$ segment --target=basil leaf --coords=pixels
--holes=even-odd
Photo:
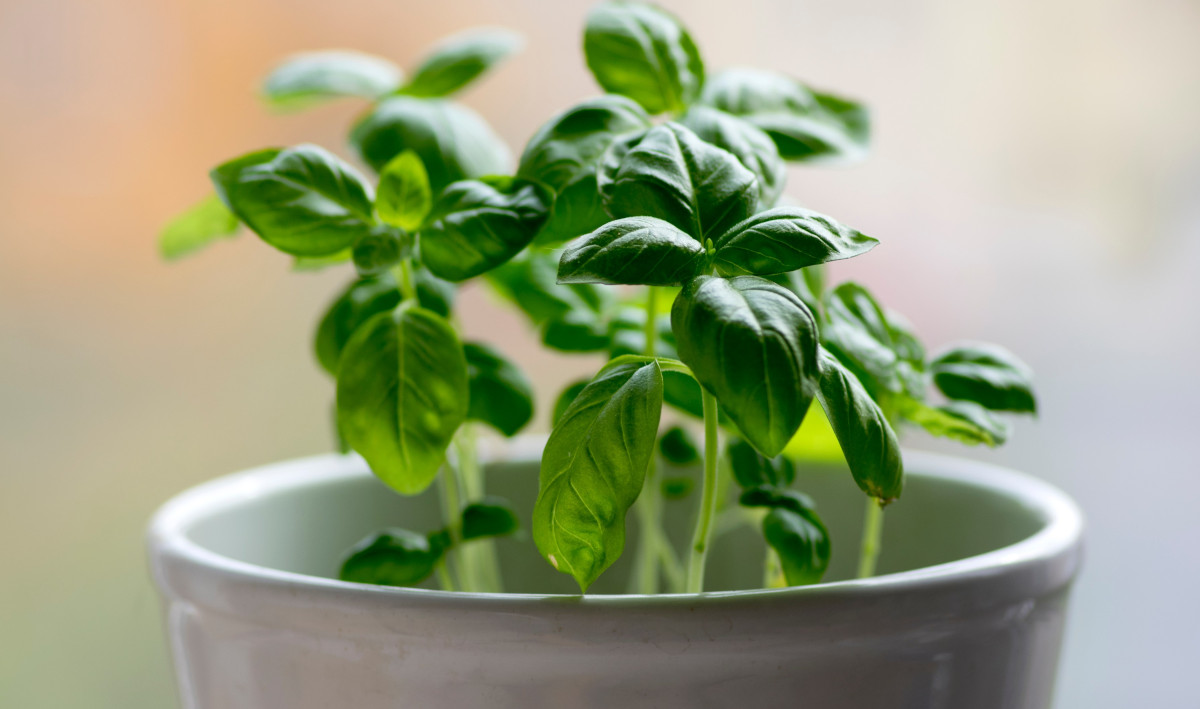
[[[645,285],[678,285],[704,272],[707,265],[707,254],[702,244],[666,221],[649,217],[628,217],[610,222],[574,243],[563,252],[558,271],[558,282]]]
[[[715,395],[724,410],[741,431],[745,439],[766,457],[778,456],[799,427],[812,399],[812,382],[817,376],[817,328],[812,314],[793,292],[762,278],[745,276],[729,279],[703,276],[687,283],[672,307],[672,323],[680,359],[690,367],[699,382]]]
[[[782,456],[767,458],[763,456],[744,440],[734,439],[727,447],[726,452],[735,479],[742,488],[754,488],[762,486],[787,487],[794,482],[796,475],[795,465],[789,458]]]
[[[967,343],[950,349],[937,357],[929,364],[934,383],[948,398],[973,401],[988,409],[1036,414],[1037,406],[1032,386],[1032,370],[1012,353],[996,345],[983,343]]]
[[[406,96],[393,96],[381,101],[354,126],[350,138],[351,144],[366,163],[377,172],[381,172],[390,161],[407,149],[415,152],[426,169],[433,194],[440,194],[445,187],[455,181],[508,172],[510,159],[508,148],[477,113],[466,107],[450,101],[422,99]]]
[[[405,150],[388,162],[381,172],[375,205],[381,221],[411,233],[419,230],[432,207],[433,198],[428,175],[420,158],[411,150]]]
[[[393,528],[374,534],[361,541],[349,551],[340,568],[339,579],[350,582],[400,587],[415,586],[430,576],[436,568],[449,544],[449,540],[443,531],[426,536],[404,529]]]
[[[451,313],[458,288],[454,284],[436,277],[423,266],[416,266],[413,270],[413,279],[415,283],[418,302],[421,307],[431,311],[445,318],[449,318]]]
[[[722,275],[774,275],[828,262],[849,258],[865,253],[877,245],[878,241],[819,213],[795,207],[779,207],[758,214],[734,226],[715,240],[715,266]]]
[[[356,269],[361,276],[372,276],[380,274],[395,266],[403,258],[408,256],[410,242],[407,234],[386,225],[375,225],[367,233],[360,237],[352,249],[352,259]]]
[[[473,81],[496,64],[521,48],[522,41],[519,35],[504,29],[484,29],[467,31],[443,40],[422,62],[409,82],[399,92],[408,95],[422,97],[438,97],[447,96],[458,91]]]
[[[239,229],[240,223],[216,194],[212,194],[176,217],[163,229],[159,241],[160,253],[164,259],[175,260],[199,250],[220,239],[235,236]]]
[[[625,515],[641,492],[647,467],[654,450],[662,403],[662,376],[657,360],[622,356],[604,367],[565,411],[546,444],[541,465],[539,493],[533,513],[533,538],[541,554],[558,570],[573,576],[583,592],[623,552]]]
[[[763,205],[774,205],[785,188],[787,175],[786,165],[774,143],[768,135],[755,125],[723,111],[704,106],[692,106],[680,120],[681,124],[690,129],[703,140],[733,154],[757,179],[759,191],[759,203]]]
[[[326,256],[313,257],[299,256],[293,258],[291,270],[297,272],[313,272],[325,269],[329,267],[342,265],[352,261],[352,249],[348,249]]]
[[[662,478],[661,487],[661,491],[664,498],[668,500],[679,500],[684,499],[691,493],[694,488],[695,484],[691,478],[683,477]]]
[[[467,364],[470,398],[468,418],[489,424],[506,436],[511,437],[528,424],[533,415],[533,392],[531,383],[520,370],[500,353],[487,345],[475,342],[462,345]]]
[[[768,279],[794,292],[817,316],[819,321],[824,321],[824,264],[818,264],[790,272],[768,276]]]
[[[705,142],[689,129],[677,123],[668,123],[654,128],[635,141],[617,141],[605,153],[597,179],[605,207],[614,218],[643,216],[659,218],[672,224],[702,243],[709,236],[716,237],[735,224],[751,216],[757,207],[758,189],[754,174],[745,168],[733,154]]]
[[[597,352],[607,350],[611,343],[608,324],[596,314],[589,311],[571,311],[560,317],[546,322],[542,331],[542,343],[551,348],[566,352]]]
[[[700,453],[698,447],[687,431],[679,426],[673,426],[661,435],[658,442],[660,453],[665,460],[673,465],[680,466],[690,465],[700,461]]]
[[[663,9],[647,4],[631,2],[605,2],[592,9],[587,18],[584,39],[584,51],[588,67],[597,81],[607,92],[621,94],[632,98],[653,114],[681,110],[696,99],[704,82],[704,65],[697,48],[686,30],[676,18]]]
[[[549,252],[529,250],[486,274],[488,281],[501,296],[517,305],[530,319],[534,324],[539,325],[574,312],[599,314],[607,308],[612,296],[607,289],[588,284],[556,285],[558,257]]]
[[[511,508],[511,504],[504,498],[489,496],[482,501],[467,505],[462,511],[461,538],[464,541],[486,537],[504,536],[516,532],[520,526],[518,518]]]
[[[584,379],[575,382],[567,386],[558,396],[555,403],[552,419],[552,427],[557,426],[562,417],[573,402],[588,384],[589,380]]]
[[[831,354],[822,349],[820,360],[821,373],[817,397],[838,440],[855,481],[863,491],[885,504],[899,497],[903,484],[903,463],[897,437],[882,411],[856,377]]]
[[[358,327],[375,315],[393,310],[400,303],[401,295],[391,277],[362,279],[354,282],[334,300],[322,318],[316,331],[314,348],[318,362],[329,374],[336,376],[340,357],[347,343]]]
[[[792,587],[818,583],[827,571],[831,554],[831,544],[828,531],[814,509],[809,508],[799,511],[782,507],[775,507],[763,518],[762,529],[764,539],[778,554],[787,584]]]
[[[970,401],[953,401],[940,407],[932,407],[914,399],[906,399],[901,404],[899,412],[902,417],[920,425],[931,435],[953,439],[967,445],[985,444],[991,448],[1005,443],[1010,433],[1010,426],[980,405]]]
[[[275,108],[286,110],[302,108],[312,104],[341,97],[357,97],[376,99],[395,90],[402,82],[402,71],[389,60],[360,52],[340,50],[330,50],[297,54],[290,57],[272,71],[265,80],[262,91],[264,99]]]
[[[479,275],[509,260],[531,242],[546,219],[552,196],[539,184],[511,177],[491,176],[475,180],[465,180],[452,184],[444,191],[427,219],[427,226],[419,233],[421,259],[433,274],[446,280],[457,282]]]
[[[884,310],[867,290],[856,283],[846,282],[837,286],[827,297],[825,311],[827,321],[822,330],[823,344],[849,368],[868,390],[878,395],[883,392],[897,393],[905,390],[906,379],[901,376],[896,334]],[[912,395],[919,398],[920,392],[910,391]]]
[[[390,312],[374,316],[356,331],[342,352],[337,375],[338,424],[350,446],[364,457],[377,477],[402,494],[411,495],[423,491],[435,478],[453,434],[467,417],[469,396],[466,359],[454,329],[441,317],[409,301]]]
[[[373,222],[373,209],[369,186],[354,168],[322,148],[312,145],[301,145],[283,150],[269,149],[248,154],[220,165],[210,173],[220,198],[238,218],[267,243],[284,252],[300,256],[324,256],[334,254],[352,246],[360,237],[368,233]]]

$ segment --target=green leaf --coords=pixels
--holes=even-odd
[[[754,488],[763,486],[786,487],[794,482],[796,475],[795,465],[790,459],[780,456],[769,458],[763,456],[744,440],[735,438],[727,447],[726,453],[735,479],[742,488]]]
[[[684,499],[691,493],[694,488],[695,484],[691,478],[683,477],[671,477],[669,478],[664,478],[661,483],[661,489],[663,497],[668,500],[679,500]]]
[[[297,272],[313,272],[323,270],[330,267],[343,265],[352,262],[353,250],[349,248],[330,255],[313,257],[297,256],[293,258],[291,270]]]
[[[827,216],[796,207],[779,207],[758,214],[734,226],[715,240],[715,266],[721,275],[772,275],[785,273],[827,262],[850,258],[867,252],[878,244],[877,240],[841,224]]]
[[[427,172],[432,193],[437,195],[451,182],[509,172],[510,155],[507,147],[480,116],[469,108],[450,101],[402,96],[393,96],[381,101],[354,126],[349,140],[364,162],[377,172],[381,172],[391,160],[406,150],[412,150],[419,157]]]
[[[730,114],[710,107],[697,105],[691,107],[679,122],[694,132],[703,140],[733,154],[757,179],[759,191],[759,203],[767,206],[774,205],[784,190],[787,176],[786,165],[770,136],[753,124]]]
[[[542,343],[548,347],[565,352],[598,352],[607,350],[612,342],[608,325],[598,314],[587,311],[574,310],[558,318],[547,321],[542,330]]]
[[[230,212],[216,194],[212,194],[173,219],[163,230],[159,239],[159,248],[163,259],[175,260],[199,250],[220,239],[236,236],[240,225],[238,219]]]
[[[530,249],[497,268],[487,272],[486,276],[490,285],[503,297],[518,306],[535,325],[541,325],[549,321],[563,317],[572,312],[587,312],[599,314],[607,308],[612,296],[608,289],[589,284],[574,284],[566,286],[556,284],[558,264],[558,257],[550,252]]]
[[[296,256],[322,256],[331,255],[350,247],[362,236],[368,233],[373,222],[370,187],[354,168],[322,148],[312,145],[300,145],[289,149],[268,149],[249,154],[222,164],[211,172],[211,177],[222,200],[238,218],[265,241],[280,250]]]
[[[272,71],[265,80],[262,91],[263,97],[273,107],[285,110],[303,108],[322,101],[344,97],[361,97],[373,100],[390,93],[400,86],[403,76],[399,68],[388,60],[372,55],[346,50],[330,50],[302,53],[290,57]]]
[[[508,261],[532,241],[547,217],[552,197],[540,184],[512,177],[490,176],[475,180],[467,180],[453,183],[444,191],[427,219],[427,226],[419,233],[421,259],[433,274],[446,280],[457,282],[479,275]]]
[[[420,158],[413,150],[405,150],[388,162],[381,172],[375,206],[381,221],[408,232],[415,232],[419,230],[432,207],[433,199],[428,175]]]
[[[924,351],[908,324],[897,314],[886,311],[864,287],[845,281],[828,294],[825,305],[826,322],[822,329],[823,344],[848,367],[870,392],[877,396],[885,392],[897,393],[904,392],[918,399],[924,396]]]
[[[824,264],[818,264],[790,272],[772,275],[767,278],[792,291],[817,315],[819,321],[824,320],[824,299],[825,295],[824,284]]]
[[[521,48],[523,43],[520,36],[510,31],[496,28],[470,30],[450,37],[438,44],[422,62],[410,82],[401,89],[402,94],[420,97],[442,97],[455,93],[473,81],[496,64]]]
[[[864,492],[886,504],[900,496],[903,484],[903,463],[897,437],[882,411],[856,377],[831,354],[822,349],[820,361],[821,374],[817,396],[838,440],[855,481]]]
[[[745,168],[734,155],[702,140],[688,128],[676,123],[668,123],[655,127],[637,141],[615,141],[603,158],[598,177],[598,184],[605,207],[614,218],[631,217],[654,217],[666,221],[703,243],[707,237],[715,238],[737,223],[754,214],[758,200],[758,188],[754,174]]]
[[[372,276],[381,274],[399,263],[401,259],[408,256],[410,243],[408,234],[386,225],[375,225],[367,233],[360,237],[352,249],[352,259],[356,269],[361,276]]]
[[[316,331],[314,348],[318,362],[330,374],[336,376],[341,354],[354,332],[365,322],[380,313],[389,312],[399,304],[401,297],[394,280],[389,276],[377,278],[365,278],[354,282],[333,301],[322,318]]]
[[[701,243],[669,223],[652,217],[628,217],[610,222],[569,246],[562,254],[558,271],[558,282],[645,285],[678,285],[707,271],[707,253]]]
[[[583,379],[568,385],[563,390],[556,399],[552,419],[552,427],[557,425],[569,407],[589,383],[589,380]]]
[[[452,310],[457,291],[456,285],[435,276],[422,266],[418,266],[413,269],[413,277],[416,287],[418,303],[423,307],[445,318],[449,318]]]
[[[786,508],[772,508],[763,520],[762,529],[765,540],[779,556],[788,586],[800,586],[818,583],[826,573],[831,555],[831,544],[827,529],[814,510],[806,509],[802,512]]]
[[[631,97],[652,114],[681,110],[697,98],[704,83],[704,65],[698,50],[687,31],[677,19],[666,11],[653,5],[635,2],[605,2],[594,7],[587,17],[584,39],[584,51],[588,67],[600,85],[608,92]]]
[[[374,316],[356,331],[342,352],[337,375],[338,423],[349,445],[364,457],[374,473],[388,485],[402,494],[412,495],[423,491],[435,478],[453,434],[468,415],[469,396],[466,358],[454,329],[444,319],[408,300],[391,312]]]
[[[931,435],[953,439],[968,445],[982,444],[993,447],[1003,444],[1010,434],[1010,426],[980,405],[970,401],[953,401],[940,407],[932,407],[913,399],[905,398],[901,403],[899,411],[900,416],[921,426]]]
[[[976,402],[986,409],[1036,414],[1037,406],[1032,384],[1032,370],[1012,353],[997,345],[982,343],[967,343],[952,348],[935,358],[930,364],[934,384],[949,398]]]
[[[659,437],[659,450],[663,458],[672,465],[681,466],[690,465],[700,461],[700,452],[695,442],[687,431],[679,426],[672,426]]]
[[[506,436],[511,437],[529,423],[533,414],[533,393],[532,386],[524,374],[498,351],[482,343],[465,343],[463,347],[467,363],[470,398],[468,418],[489,424]]]
[[[690,367],[699,382],[715,395],[724,410],[741,431],[745,439],[766,457],[778,456],[799,427],[811,401],[813,382],[817,376],[817,328],[812,314],[793,292],[762,278],[744,276],[731,279],[700,277],[686,285],[672,308],[672,323],[680,359]]]
[[[533,538],[541,554],[559,571],[571,574],[583,592],[623,552],[625,516],[642,489],[647,466],[653,453],[662,406],[662,376],[657,360],[622,356],[605,366],[570,405],[548,439],[542,458],[539,493],[533,513]]]
[[[415,586],[430,576],[436,568],[449,544],[449,539],[443,531],[426,536],[404,529],[392,528],[372,535],[361,541],[349,551],[340,568],[339,579],[350,582],[400,587]]]
[[[461,539],[465,541],[486,537],[504,536],[516,532],[520,526],[518,518],[511,508],[511,504],[504,498],[489,496],[482,501],[467,505],[462,512]]]

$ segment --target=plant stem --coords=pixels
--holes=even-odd
[[[503,587],[495,544],[490,538],[468,542],[463,545],[460,558],[475,586],[467,590],[502,593]],[[453,439],[465,504],[481,500],[486,494],[483,472],[478,460],[474,424],[467,422],[461,425]]]
[[[699,593],[703,591],[705,564],[714,513],[717,505],[717,485],[718,430],[717,403],[715,397],[705,389],[701,388],[703,417],[705,426],[705,445],[704,476],[701,502],[692,543],[692,550],[687,571],[686,592],[691,593]]]
[[[639,531],[638,545],[635,554],[635,568],[630,580],[630,592],[643,594],[654,594],[659,592],[659,571],[660,519],[662,507],[661,491],[657,473],[657,455],[652,455],[646,472],[644,485],[636,506]]]
[[[436,565],[436,574],[443,591],[455,591],[456,589],[449,572],[445,557]]]
[[[659,290],[656,286],[648,286],[647,290],[647,294],[644,353],[648,357],[656,357],[657,325]]]
[[[416,301],[417,295],[412,273],[412,264],[411,259],[401,259],[399,264],[393,268],[393,272],[403,299]]]
[[[451,538],[452,545],[445,553],[444,559],[447,571],[447,579],[451,581],[451,585],[462,590],[473,590],[461,556],[458,544],[460,535],[459,528],[461,521],[461,507],[458,476],[454,467],[448,461],[442,468],[441,473],[438,477],[439,495],[442,507],[443,522]],[[457,584],[451,580],[457,578]]]
[[[864,517],[862,540],[857,574],[857,578],[868,578],[874,575],[881,548],[881,541],[884,511],[882,505],[875,499],[868,496]]]

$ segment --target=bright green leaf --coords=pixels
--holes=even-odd
[[[318,362],[330,374],[336,376],[341,354],[354,332],[364,323],[376,315],[393,310],[400,302],[401,296],[393,279],[389,276],[377,278],[366,278],[354,282],[334,300],[320,321],[315,338],[315,351]]]
[[[174,260],[195,252],[220,239],[235,236],[239,229],[240,223],[216,194],[212,194],[173,219],[163,230],[159,239],[160,254],[167,260]]]
[[[901,404],[899,412],[900,416],[921,426],[931,435],[953,439],[968,445],[982,444],[993,447],[1003,444],[1010,433],[1010,426],[987,409],[972,401],[953,401],[943,406],[931,407],[919,401],[906,398]]]
[[[420,97],[438,97],[447,96],[458,91],[473,81],[496,64],[521,48],[522,41],[519,35],[505,29],[489,28],[471,30],[449,37],[438,44],[422,62],[407,85],[400,90],[403,94]]]
[[[498,351],[483,343],[464,343],[463,348],[467,363],[470,398],[468,418],[489,424],[506,436],[511,437],[528,424],[533,415],[533,387],[524,374]]]
[[[376,56],[348,50],[329,50],[303,53],[290,57],[272,71],[265,81],[262,92],[265,100],[275,108],[290,110],[341,97],[358,97],[376,99],[395,90],[402,82],[402,72],[390,61]]]
[[[408,256],[410,244],[409,236],[405,233],[387,225],[382,224],[374,226],[354,244],[352,251],[352,259],[358,273],[364,277],[378,275],[395,266],[403,258]]]
[[[393,226],[408,232],[415,232],[419,230],[432,207],[433,199],[428,175],[420,158],[413,150],[405,150],[390,161],[381,171],[375,206],[381,220]]]

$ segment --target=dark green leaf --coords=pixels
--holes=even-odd
[[[523,40],[515,33],[501,29],[469,30],[440,42],[421,64],[408,84],[400,90],[404,94],[421,97],[436,97],[447,96],[463,88],[500,61],[520,49]]]
[[[754,174],[758,183],[760,204],[766,206],[774,205],[780,196],[786,184],[787,173],[785,164],[770,136],[753,124],[729,113],[705,106],[690,107],[679,121],[705,141],[729,152],[736,156],[743,166]]]
[[[878,244],[877,240],[841,224],[829,217],[798,207],[779,207],[758,214],[734,226],[715,240],[715,265],[720,273],[727,276],[751,274],[764,276],[790,272],[819,264],[853,257],[867,252]]]
[[[297,54],[289,58],[271,72],[263,84],[263,98],[274,107],[287,110],[300,108],[326,100],[348,96],[376,99],[395,90],[402,82],[402,71],[391,62],[380,57],[353,51],[331,50]]]
[[[679,500],[684,499],[691,493],[694,488],[695,484],[691,478],[683,477],[671,477],[662,479],[661,488],[663,497],[668,500]]]
[[[432,207],[433,200],[428,175],[419,157],[411,150],[405,150],[388,162],[381,172],[375,206],[382,221],[407,232],[415,232],[419,230]]]
[[[160,254],[167,260],[174,260],[199,250],[219,239],[235,236],[239,230],[240,222],[226,207],[217,195],[212,194],[172,220],[162,231],[159,241]]]
[[[439,278],[430,273],[426,268],[420,266],[413,269],[413,277],[416,288],[418,301],[421,306],[445,318],[449,318],[455,299],[457,288],[454,284]]]
[[[950,349],[935,358],[930,364],[934,383],[948,398],[973,401],[988,409],[1028,413],[1036,413],[1037,407],[1032,385],[1032,370],[1012,353],[996,345],[983,343],[967,343]]]
[[[608,324],[609,350],[612,358],[623,354],[645,354],[647,349],[646,336],[646,310],[640,306],[626,306],[619,309],[610,316]],[[669,313],[660,313],[657,318],[655,354],[659,357],[677,358],[674,335],[671,329]],[[667,294],[662,294],[663,302],[667,300]]]
[[[837,286],[826,298],[825,311],[827,320],[822,329],[822,343],[848,367],[870,392],[879,395],[883,392],[897,393],[904,391],[918,399],[923,395],[922,361],[917,360],[903,367],[899,352],[914,353],[914,347],[919,347],[910,329],[897,317],[894,322],[869,292],[857,283],[845,282]]]
[[[770,510],[762,522],[762,529],[765,540],[779,556],[788,586],[799,586],[818,583],[826,573],[831,555],[831,545],[828,531],[814,509],[808,508],[801,511],[776,506]]]
[[[500,295],[517,305],[536,326],[563,317],[572,312],[603,313],[612,297],[608,289],[589,284],[574,284],[566,286],[556,284],[558,264],[558,258],[554,253],[530,249],[486,274],[488,281]]]
[[[785,456],[778,456],[774,458],[766,458],[742,439],[734,439],[727,447],[727,454],[735,480],[744,488],[754,488],[765,486],[785,488],[795,480],[796,472],[795,466],[791,459]]]
[[[375,225],[369,232],[358,239],[352,250],[352,258],[356,269],[361,276],[372,276],[380,274],[395,266],[403,258],[407,256],[409,248],[409,236],[387,225]]]
[[[450,543],[445,533],[436,533],[426,536],[404,529],[393,528],[371,535],[352,548],[343,562],[338,579],[350,582],[400,587],[417,585],[432,574]]]
[[[767,277],[771,281],[779,284],[797,294],[805,305],[817,315],[819,321],[824,320],[824,264],[819,264],[788,273],[780,274]]]
[[[467,505],[462,512],[461,540],[465,541],[485,537],[505,536],[513,533],[519,529],[519,521],[509,502],[503,498],[488,496],[483,501]]]
[[[932,435],[956,440],[967,445],[984,444],[994,448],[1007,440],[1011,426],[980,405],[970,401],[953,401],[940,407],[932,407],[914,399],[905,399],[901,404],[899,413],[904,418],[921,426]]]
[[[544,345],[565,352],[598,352],[607,350],[612,342],[607,324],[597,313],[577,310],[546,322],[542,330],[542,341]]]
[[[532,385],[521,371],[494,349],[481,343],[465,343],[463,347],[467,363],[470,397],[468,418],[489,424],[506,436],[513,436],[529,423],[533,414],[533,394]]]
[[[683,466],[697,463],[700,459],[700,453],[690,434],[680,426],[673,426],[661,435],[659,439],[659,450],[663,458],[668,462],[677,466]]]
[[[584,379],[575,382],[567,386],[558,396],[555,403],[552,420],[552,427],[557,426],[562,417],[570,406],[588,384],[589,380]]]
[[[628,217],[610,222],[569,246],[562,254],[558,272],[558,283],[590,283],[644,285],[678,285],[704,272],[707,265],[707,254],[702,244],[668,222],[650,217]]]
[[[662,373],[656,360],[622,356],[603,368],[566,410],[548,439],[542,458],[539,493],[533,513],[533,538],[543,556],[558,570],[573,576],[583,591],[623,553],[625,516],[642,489],[647,466],[653,454],[662,403]]]

